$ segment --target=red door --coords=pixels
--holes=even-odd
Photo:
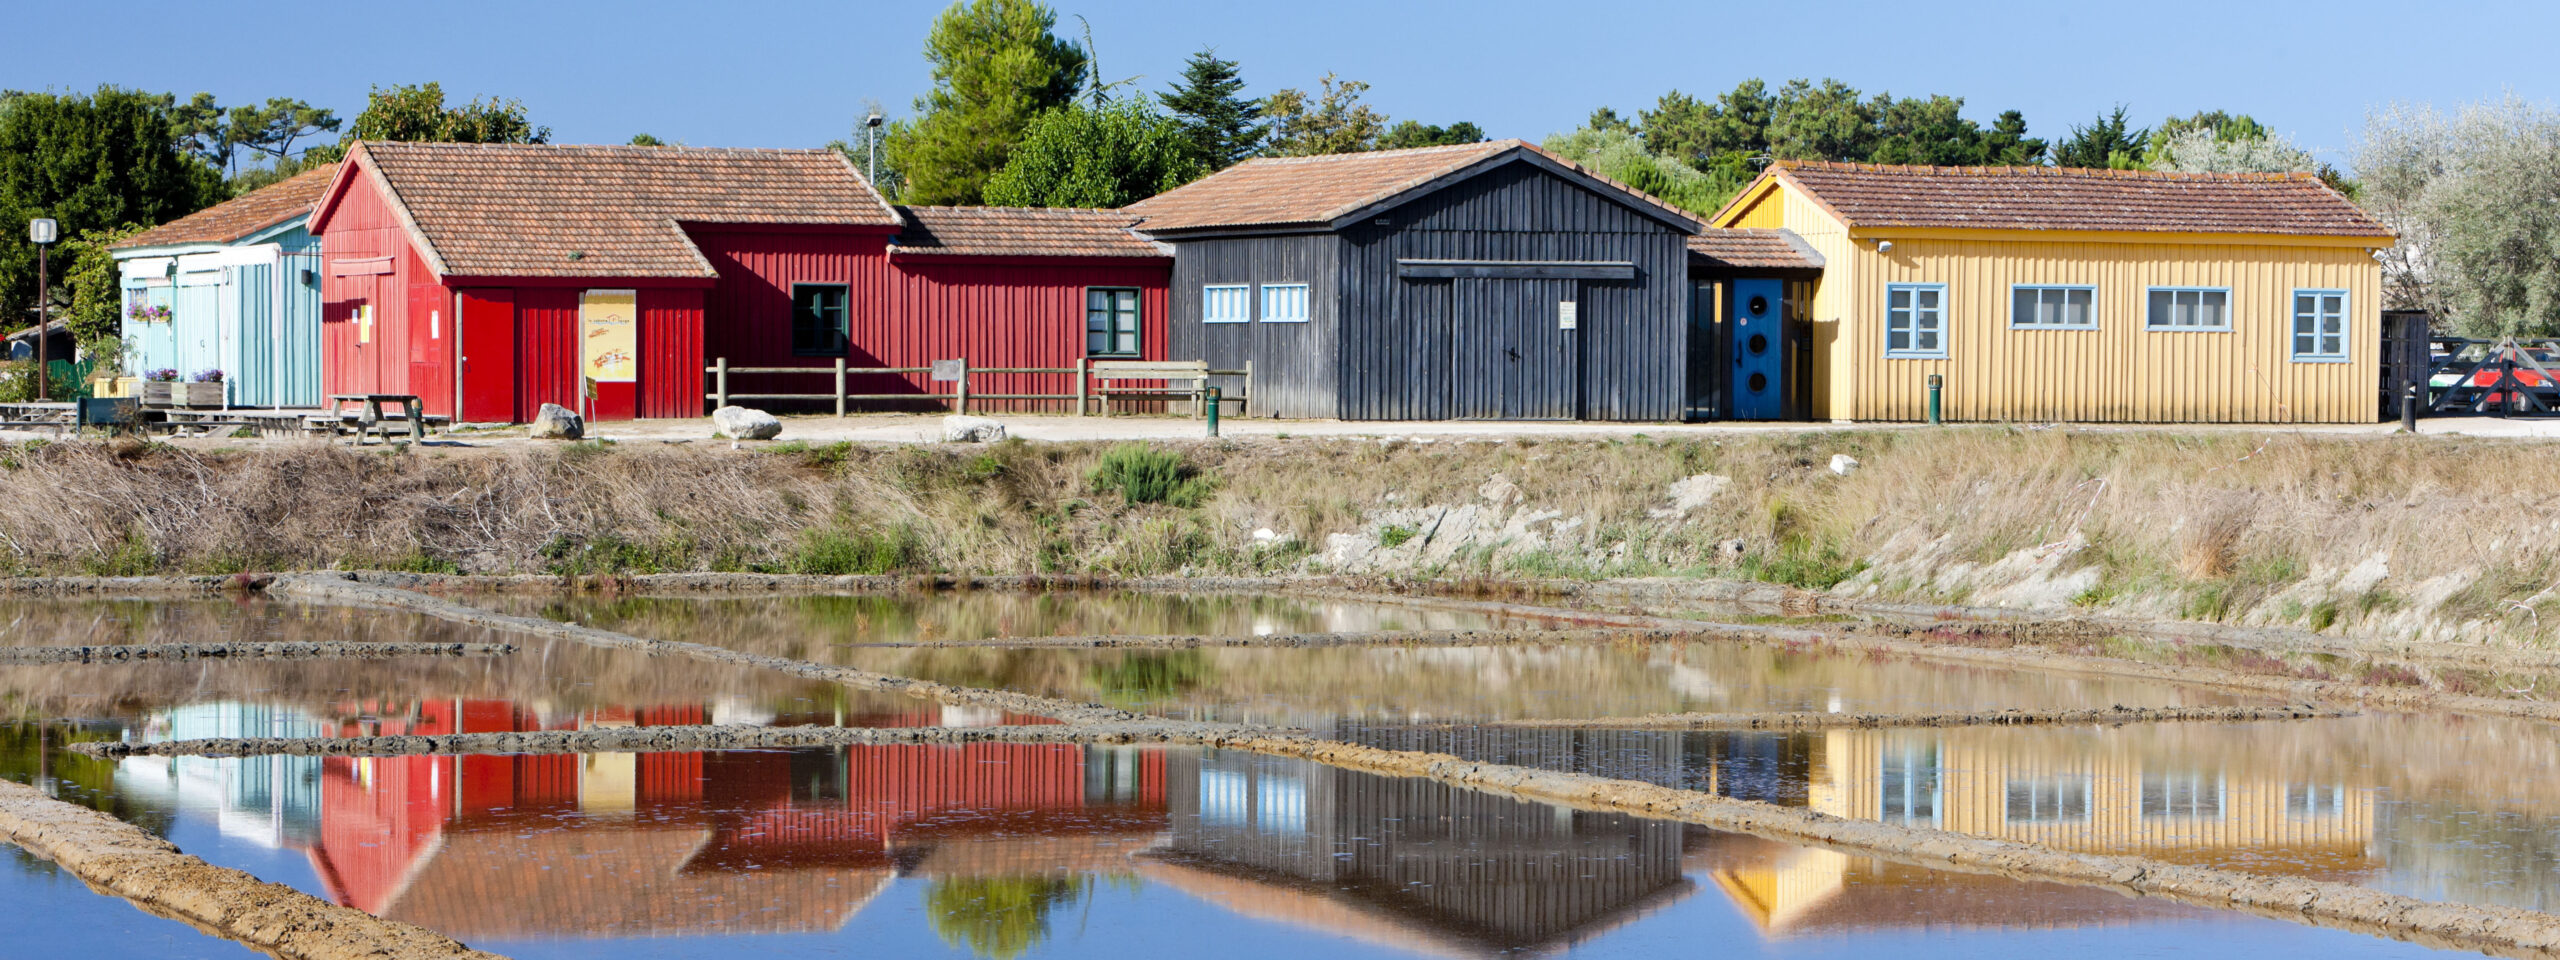
[[[457,419],[463,422],[512,422],[516,420],[516,359],[517,321],[512,289],[467,289],[458,291],[461,315],[456,322],[463,407]]]
[[[425,410],[433,415],[451,415],[454,398],[454,386],[448,372],[452,329],[451,304],[442,287],[420,285],[411,287],[407,310],[409,347],[407,359],[408,391],[421,397]]]

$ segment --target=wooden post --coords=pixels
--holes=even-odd
[[[1075,415],[1079,417],[1087,416],[1089,407],[1090,357],[1079,357],[1076,364]]]
[[[838,356],[834,361],[835,414],[839,419],[847,415],[847,382],[846,363],[844,358]]]
[[[715,408],[728,406],[729,389],[728,384],[728,366],[725,356],[715,358]]]
[[[959,379],[957,384],[956,405],[956,413],[965,415],[968,411],[969,379],[970,375],[968,360],[964,357],[958,360],[959,368]]]
[[[1259,409],[1258,405],[1259,395],[1254,386],[1254,363],[1249,359],[1243,363],[1243,396],[1240,402],[1239,416],[1258,415]]]

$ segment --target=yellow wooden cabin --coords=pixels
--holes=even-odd
[[[2395,243],[2390,232],[2346,198],[2310,175],[2194,174],[2017,167],[1958,168],[1779,162],[1712,219],[1713,226],[1778,232],[1815,253],[1819,279],[1791,285],[1789,313],[1808,333],[1795,396],[1812,419],[1906,421],[1925,419],[1929,376],[1942,376],[1944,417],[1951,420],[2149,422],[2372,422],[2380,418],[2380,268],[2374,253]]]

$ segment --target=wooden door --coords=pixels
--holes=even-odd
[[[512,289],[467,289],[459,291],[460,317],[456,318],[463,409],[456,416],[462,422],[512,422],[516,420],[516,353],[517,325]]]
[[[443,287],[412,285],[406,311],[408,349],[407,392],[419,396],[426,412],[436,415],[451,415],[454,399],[454,383],[450,377],[447,359],[452,336],[451,305]]]
[[[1550,279],[1462,278],[1454,281],[1452,315],[1452,417],[1460,419],[1576,419],[1580,411],[1579,325],[1589,319],[1580,314],[1579,281]]]

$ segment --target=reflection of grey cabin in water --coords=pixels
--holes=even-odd
[[[1679,420],[1689,407],[1687,238],[1702,228],[1693,216],[1523,142],[1514,140],[1408,150],[1249,161],[1130,207],[1140,232],[1175,249],[1168,356],[1229,370],[1253,363],[1254,412],[1292,418]]]
[[[1504,952],[1577,942],[1686,895],[1695,888],[1682,874],[1684,825],[1617,814],[1571,810],[1480,793],[1422,779],[1381,777],[1306,762],[1235,752],[1203,751],[1168,757],[1167,800],[1175,812],[1199,811],[1197,818],[1175,816],[1171,841],[1149,869],[1150,875],[1230,903],[1236,909],[1409,944],[1416,940],[1478,952]]]

